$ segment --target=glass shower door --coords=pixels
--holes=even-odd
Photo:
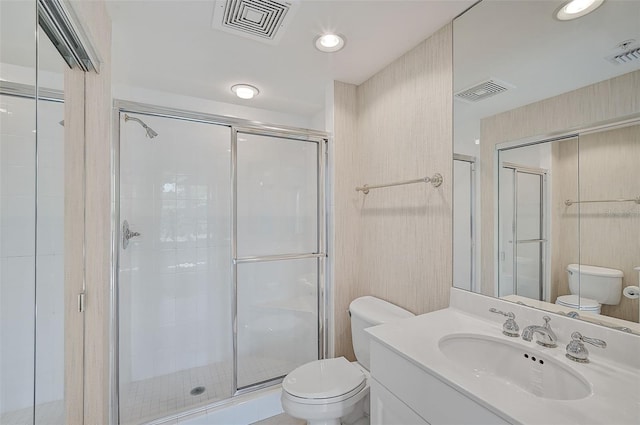
[[[237,244],[234,250],[236,301],[236,374],[238,391],[282,377],[299,365],[317,359],[319,355],[318,289],[323,256],[320,207],[321,177],[320,159],[322,146],[320,142],[304,141],[239,131],[237,135],[236,199],[235,203]]]
[[[500,262],[499,289],[500,296],[517,295],[539,300],[544,300],[544,251],[546,241],[544,237],[544,188],[545,170],[528,168],[508,163],[504,163],[500,171],[499,194],[500,198],[499,221]]]

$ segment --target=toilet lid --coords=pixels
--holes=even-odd
[[[283,389],[288,393],[296,397],[312,399],[325,399],[338,397],[362,388],[366,383],[366,378],[362,371],[343,357],[338,358],[321,360],[308,363],[297,368],[286,376],[282,384]]]
[[[566,306],[581,310],[597,310],[600,308],[600,304],[597,301],[575,295],[565,295],[557,298],[556,303],[557,304]]]

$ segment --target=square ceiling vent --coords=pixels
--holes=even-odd
[[[454,93],[454,98],[467,103],[475,103],[509,90],[515,88],[512,84],[493,78],[491,78],[469,88]]]
[[[232,34],[269,44],[277,44],[288,27],[297,9],[299,0],[282,1],[278,0],[217,0],[215,4],[212,27]]]

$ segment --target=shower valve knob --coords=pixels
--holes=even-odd
[[[131,231],[127,220],[126,219],[123,223],[122,234],[123,245],[123,249],[126,249],[128,247],[129,241],[132,238],[141,236],[140,232]]]

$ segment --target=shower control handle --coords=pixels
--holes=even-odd
[[[122,232],[122,237],[123,249],[126,249],[128,247],[129,241],[132,238],[141,236],[140,232],[131,231],[127,220],[126,219],[123,223]]]

